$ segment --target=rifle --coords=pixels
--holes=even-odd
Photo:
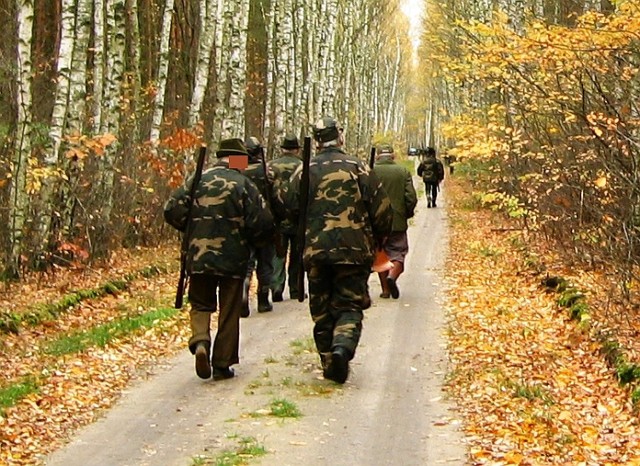
[[[298,301],[303,302],[305,298],[305,273],[303,261],[305,242],[308,206],[310,183],[310,176],[309,169],[311,153],[311,137],[305,137],[303,147],[303,160],[299,194],[299,199],[300,203],[299,208],[298,229],[297,233],[298,255],[297,259],[299,266],[297,279],[298,295]]]
[[[189,191],[186,223],[182,239],[180,255],[180,272],[177,287],[174,307],[178,309],[182,308],[184,293],[186,287],[187,277],[187,260],[192,222],[193,208],[197,186],[199,185],[206,157],[207,146],[200,146],[196,168]]]
[[[272,204],[273,194],[273,188],[271,180],[269,179],[265,153],[263,149],[261,156],[261,163],[263,170],[265,178],[265,191],[268,198],[265,200],[271,209],[272,213],[274,213]],[[276,252],[277,256],[282,258],[286,256],[286,250],[283,245],[282,241],[282,237],[277,220],[276,225],[275,233],[273,238]]]
[[[374,168],[375,163],[375,159],[376,149],[374,145],[373,147],[371,147],[369,162],[369,168],[372,169]]]

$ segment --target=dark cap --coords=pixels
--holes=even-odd
[[[238,138],[232,138],[220,141],[216,155],[218,158],[223,157],[237,155],[248,155],[247,150],[242,140]]]
[[[295,135],[291,133],[287,133],[284,137],[282,142],[280,146],[283,149],[292,150],[299,149],[300,147],[298,139]]]
[[[245,139],[245,144],[249,155],[255,158],[263,154],[263,147],[258,138],[253,136],[252,136]]]
[[[315,140],[319,142],[326,142],[338,139],[342,128],[339,128],[338,124],[334,118],[327,116],[325,116],[314,123],[313,128],[313,135]]]

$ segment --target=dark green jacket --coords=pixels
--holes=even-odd
[[[417,201],[417,195],[412,180],[412,175],[406,168],[398,164],[393,160],[384,156],[376,162],[374,170],[390,199],[393,210],[393,225],[392,230],[395,232],[403,232],[407,230],[408,226],[407,220],[413,216]]]
[[[187,259],[187,270],[189,274],[207,273],[238,278],[244,278],[246,274],[251,246],[258,246],[271,238],[274,231],[274,220],[255,184],[237,170],[229,169],[227,162],[219,161],[217,164],[203,172],[201,181],[197,188],[189,237],[190,238]],[[187,221],[187,201],[191,178],[184,185],[174,192],[164,207],[165,220],[176,229],[184,231]]]
[[[349,155],[337,148],[326,148],[317,153],[310,163],[310,185],[304,256],[305,269],[315,265],[332,264],[354,264],[370,266],[373,262],[375,250],[378,243],[391,232],[393,215],[390,201],[378,179],[365,163],[357,158]],[[297,219],[299,208],[299,191],[302,168],[301,166],[293,174],[285,192],[285,204]]]

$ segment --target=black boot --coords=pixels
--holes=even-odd
[[[250,281],[247,277],[244,281],[243,292],[242,303],[243,307],[242,307],[240,316],[244,318],[249,317],[250,313],[249,302],[249,289]]]
[[[270,290],[269,287],[261,287],[258,292],[258,312],[261,313],[265,312],[269,312],[273,310],[272,304],[269,299]]]

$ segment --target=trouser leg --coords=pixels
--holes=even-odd
[[[243,280],[241,279],[222,277],[220,283],[220,310],[218,318],[218,329],[214,341],[212,355],[212,366],[219,368],[226,368],[239,362],[239,350],[240,328],[239,318],[242,307]]]
[[[201,342],[205,343],[207,348],[210,348],[211,339],[210,330],[210,325],[211,313],[216,312],[216,290],[218,281],[218,277],[212,275],[202,274],[195,274],[190,277],[188,295],[191,308],[189,312],[191,331],[191,337],[189,341],[189,349],[193,355],[197,344]]]

